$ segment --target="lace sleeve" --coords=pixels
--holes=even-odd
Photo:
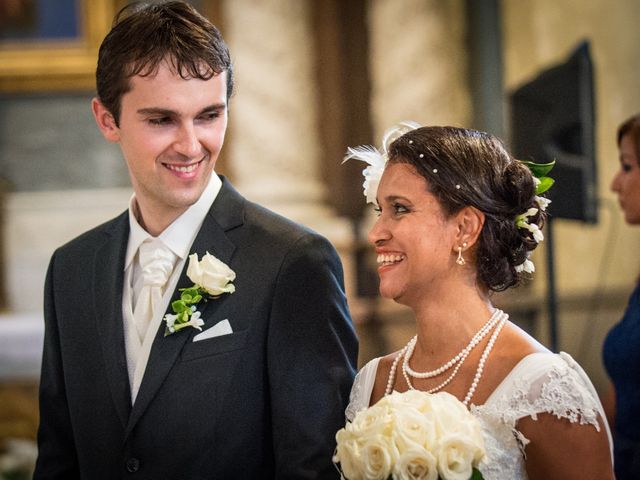
[[[525,448],[531,442],[516,428],[517,420],[526,417],[537,419],[538,414],[548,413],[575,423],[592,426],[599,431],[604,427],[609,438],[609,445],[612,446],[611,436],[600,401],[592,384],[583,370],[568,354],[534,353],[526,357],[516,366],[496,389],[484,405],[470,407],[471,411],[481,422],[486,445],[487,456],[479,468],[486,480],[518,479],[527,479],[524,462],[526,457]]]
[[[505,380],[490,399],[496,401],[492,402],[491,409],[495,414],[499,412],[502,421],[514,427],[518,419],[529,416],[536,420],[539,413],[550,413],[559,418],[564,418],[573,423],[590,424],[600,431],[599,415],[603,415],[601,404],[593,386],[585,373],[569,354],[563,353],[557,355],[546,353],[538,353],[526,357]]]
[[[375,380],[379,358],[375,358],[367,363],[356,375],[350,394],[349,403],[345,411],[345,416],[347,421],[352,421],[357,412],[368,407]]]

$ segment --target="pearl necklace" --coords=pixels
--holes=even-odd
[[[501,330],[508,319],[508,315],[497,309],[497,316],[495,312],[484,328],[491,322],[492,326],[497,325],[484,350],[479,361],[477,369],[470,387],[462,403],[467,406],[469,402],[476,390],[484,369],[484,366],[489,355]],[[395,379],[396,373],[400,359],[407,356],[410,345],[415,340],[415,336],[397,355],[393,361],[384,395],[388,395],[392,392]],[[434,393],[438,391],[448,384],[453,378],[468,355],[468,352],[458,363],[452,374],[446,380],[436,387],[425,391],[428,393]],[[403,374],[410,390],[416,390],[412,384],[408,373],[403,369]],[[483,337],[487,334],[484,332]]]
[[[500,318],[502,311],[497,308],[492,315],[483,326],[471,339],[468,345],[453,358],[443,365],[435,370],[424,372],[416,372],[410,368],[409,363],[414,351],[417,341],[417,335],[412,338],[408,344],[406,354],[402,366],[405,377],[409,375],[415,378],[431,378],[439,375],[445,372],[457,364],[459,369],[460,364],[464,361],[471,351],[488,333],[496,325]]]
[[[496,340],[508,317],[508,315],[504,314],[503,318],[496,328],[483,352],[478,365],[474,379],[463,401],[464,406],[468,406],[470,400],[475,392],[480,379],[482,375],[485,363],[488,356],[493,347]]]

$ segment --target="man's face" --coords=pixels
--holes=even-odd
[[[153,218],[155,222],[160,221],[167,225],[199,199],[209,180],[222,147],[227,126],[226,73],[222,73],[207,80],[181,78],[163,61],[155,75],[143,77],[138,75],[130,79],[130,90],[121,98],[121,112],[118,127],[110,115],[98,101],[94,100],[94,113],[106,140],[119,143],[127,164],[143,222]]]

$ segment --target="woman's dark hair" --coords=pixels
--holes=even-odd
[[[408,132],[391,143],[388,150],[389,164],[402,163],[411,165],[425,179],[429,190],[438,200],[446,215],[451,216],[466,206],[472,206],[485,214],[485,222],[476,248],[476,257],[478,281],[489,290],[502,291],[521,283],[522,275],[514,268],[526,260],[530,251],[538,247],[530,231],[516,226],[515,217],[532,208],[538,208],[538,213],[528,219],[542,228],[544,214],[535,199],[536,191],[533,177],[527,166],[511,157],[501,141],[488,133],[455,127],[422,127]]]
[[[622,138],[626,135],[630,135],[634,145],[635,149],[636,157],[640,159],[640,114],[636,114],[628,119],[619,126],[617,133],[617,143],[619,148]]]
[[[184,78],[195,78],[207,80],[226,71],[227,95],[227,102],[233,91],[233,70],[228,48],[217,28],[188,4],[180,1],[172,1],[160,4],[133,3],[124,7],[116,16],[111,30],[102,42],[99,52],[96,74],[97,95],[102,103],[114,117],[117,125],[119,120],[122,96],[130,90],[130,77],[137,75],[145,76],[155,74],[163,61],[168,61],[177,74]]]

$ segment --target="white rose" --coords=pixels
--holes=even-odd
[[[424,413],[432,411],[431,399],[434,395],[417,390],[409,390],[403,393],[393,392],[389,397],[394,406],[394,408],[401,409],[408,405]]]
[[[437,456],[439,473],[443,480],[468,480],[472,476],[474,459],[478,456],[478,447],[471,442],[467,437],[462,434],[450,434],[441,440],[438,450]]]
[[[465,405],[452,395],[446,392],[439,392],[431,396],[431,401],[434,415],[435,416],[439,435],[445,435],[449,433],[466,433],[472,431],[478,423],[477,419],[468,411]]]
[[[437,428],[437,433],[441,439],[446,438],[450,435],[457,435],[465,439],[466,442],[473,446],[472,450],[474,463],[475,466],[485,456],[485,449],[484,440],[480,423],[476,417],[455,397],[445,392],[440,392],[431,396]]]
[[[382,469],[391,468],[392,462],[380,449],[389,448],[391,431],[393,427],[393,418],[388,407],[384,405],[375,405],[357,413],[353,421],[349,423],[336,434],[337,447],[333,462],[338,462],[345,477],[350,480],[365,479],[370,478],[372,472],[376,472]]]
[[[235,272],[229,268],[226,264],[207,252],[199,262],[197,254],[189,255],[189,263],[187,271],[187,276],[197,285],[213,296],[217,296],[226,293],[233,293],[236,287],[231,283],[235,278]]]
[[[349,431],[354,432],[362,441],[376,435],[381,435],[390,436],[393,425],[393,418],[389,408],[382,402],[357,413],[352,423],[348,424],[346,427]]]
[[[360,446],[357,437],[351,432],[343,428],[337,432],[336,436],[337,448],[332,462],[340,464],[340,469],[344,477],[350,480],[357,480],[364,479],[364,467],[360,453]]]
[[[437,480],[438,476],[437,463],[436,458],[428,451],[421,447],[414,447],[404,451],[400,456],[393,470],[394,479],[401,480]]]
[[[389,437],[382,435],[376,435],[366,439],[361,445],[361,453],[364,477],[369,480],[387,480],[391,473],[392,469],[398,458],[399,454],[397,449]]]
[[[393,430],[392,437],[401,452],[410,449],[415,446],[423,447],[429,449],[435,448],[436,443],[436,427],[435,422],[431,413],[423,413],[413,407],[408,406],[400,409],[396,412],[396,421]]]

